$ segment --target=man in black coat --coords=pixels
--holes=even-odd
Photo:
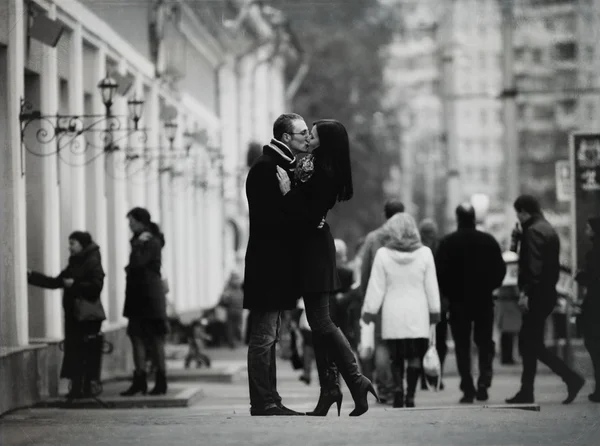
[[[564,362],[545,347],[544,336],[545,322],[557,303],[556,285],[559,278],[559,270],[560,240],[555,230],[543,216],[537,199],[529,195],[522,195],[515,200],[514,207],[523,231],[514,231],[512,237],[520,241],[518,284],[520,294],[519,305],[524,314],[519,335],[519,342],[522,350],[523,366],[520,391],[513,397],[506,400],[507,403],[534,403],[534,384],[538,360],[545,364],[555,373],[560,376],[567,385],[568,395],[562,404],[569,404],[575,399],[585,382],[583,378],[567,366]]]
[[[455,352],[458,370],[461,377],[460,388],[464,394],[461,403],[473,403],[475,396],[480,401],[487,401],[493,373],[492,366],[494,355],[493,327],[494,313],[493,291],[501,285],[506,272],[506,267],[499,244],[491,235],[476,229],[475,212],[471,204],[462,204],[456,210],[458,229],[441,240],[436,255],[436,267],[441,294],[447,297],[449,304],[449,320],[452,334],[455,344]],[[471,371],[471,339],[472,333],[478,349],[479,363],[479,375],[476,390]]]
[[[281,324],[281,312],[294,309],[301,294],[301,286],[297,277],[299,259],[298,252],[302,247],[297,245],[296,235],[299,230],[300,220],[284,204],[277,177],[277,166],[284,168],[292,179],[296,161],[296,154],[306,152],[309,133],[306,123],[301,116],[294,114],[283,114],[275,122],[273,128],[273,138],[268,145],[264,146],[262,155],[258,158],[249,171],[246,184],[246,191],[249,207],[249,237],[245,261],[244,290],[244,308],[251,310],[248,352],[248,368],[251,415],[301,415],[282,405],[276,386],[276,344]]]

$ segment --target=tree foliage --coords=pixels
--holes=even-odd
[[[304,1],[280,0],[271,4],[284,11],[290,20],[290,26],[298,36],[303,47],[310,54],[310,69],[293,102],[294,111],[304,116],[308,124],[319,118],[335,118],[345,124],[350,136],[355,196],[351,201],[340,204],[327,216],[335,237],[341,237],[352,247],[369,231],[381,224],[383,219],[382,211],[384,200],[383,183],[392,164],[398,164],[398,131],[395,125],[395,113],[382,109],[382,100],[386,93],[383,77],[387,47],[391,40],[393,30],[396,25],[392,11],[375,0],[310,0]],[[291,66],[287,75],[292,78],[297,67]]]

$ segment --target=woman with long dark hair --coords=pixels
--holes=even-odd
[[[600,403],[600,327],[598,323],[600,320],[600,217],[595,217],[588,220],[586,227],[586,234],[590,239],[592,246],[586,256],[584,269],[577,274],[577,281],[586,288],[585,297],[581,309],[581,315],[584,341],[587,349],[591,357],[595,376],[595,391],[587,397],[593,402]]]
[[[340,329],[332,322],[329,311],[329,296],[341,288],[336,269],[336,254],[334,242],[329,226],[322,221],[337,202],[349,200],[353,195],[353,190],[348,135],[344,126],[338,120],[318,120],[313,126],[308,144],[309,155],[300,161],[295,172],[295,187],[291,189],[291,182],[284,170],[279,167],[277,175],[287,211],[302,221],[302,226],[306,228],[294,243],[297,247],[300,264],[298,278],[303,294],[306,314],[312,333],[320,385],[320,395],[316,408],[306,415],[325,416],[333,403],[337,404],[339,416],[342,399],[338,378],[338,369],[350,391],[356,407],[349,416],[360,416],[368,410],[367,396],[369,392],[378,397],[371,382],[360,373],[356,359],[348,341]]]
[[[166,394],[167,389],[165,351],[165,339],[167,332],[166,298],[161,276],[161,251],[166,241],[157,224],[152,221],[150,214],[146,209],[137,207],[130,210],[127,215],[133,236],[130,241],[131,249],[129,263],[126,267],[126,292],[123,316],[129,319],[127,333],[131,340],[135,370],[131,386],[120,395],[129,396],[139,393],[147,394],[146,352],[150,352],[156,371],[155,387],[149,394],[156,395]]]

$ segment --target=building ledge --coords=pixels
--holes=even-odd
[[[23,346],[0,346],[0,358],[4,358],[12,355],[30,351],[40,350],[44,348],[46,344],[39,343],[41,344],[31,344]]]

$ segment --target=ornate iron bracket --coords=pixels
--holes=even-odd
[[[19,117],[21,125],[21,147],[34,156],[43,157],[58,154],[63,162],[73,166],[83,166],[89,164],[103,154],[110,154],[120,150],[119,143],[127,142],[134,133],[138,138],[139,143],[144,144],[147,139],[146,128],[139,128],[139,116],[121,116],[111,115],[109,106],[105,115],[84,114],[80,115],[44,115],[38,110],[33,110],[32,104],[22,98]],[[69,149],[73,155],[82,156],[83,162],[72,163],[72,156],[68,160],[60,155],[65,149]],[[98,153],[90,157],[83,157],[87,152],[96,148]],[[129,120],[134,124],[129,126]]]

